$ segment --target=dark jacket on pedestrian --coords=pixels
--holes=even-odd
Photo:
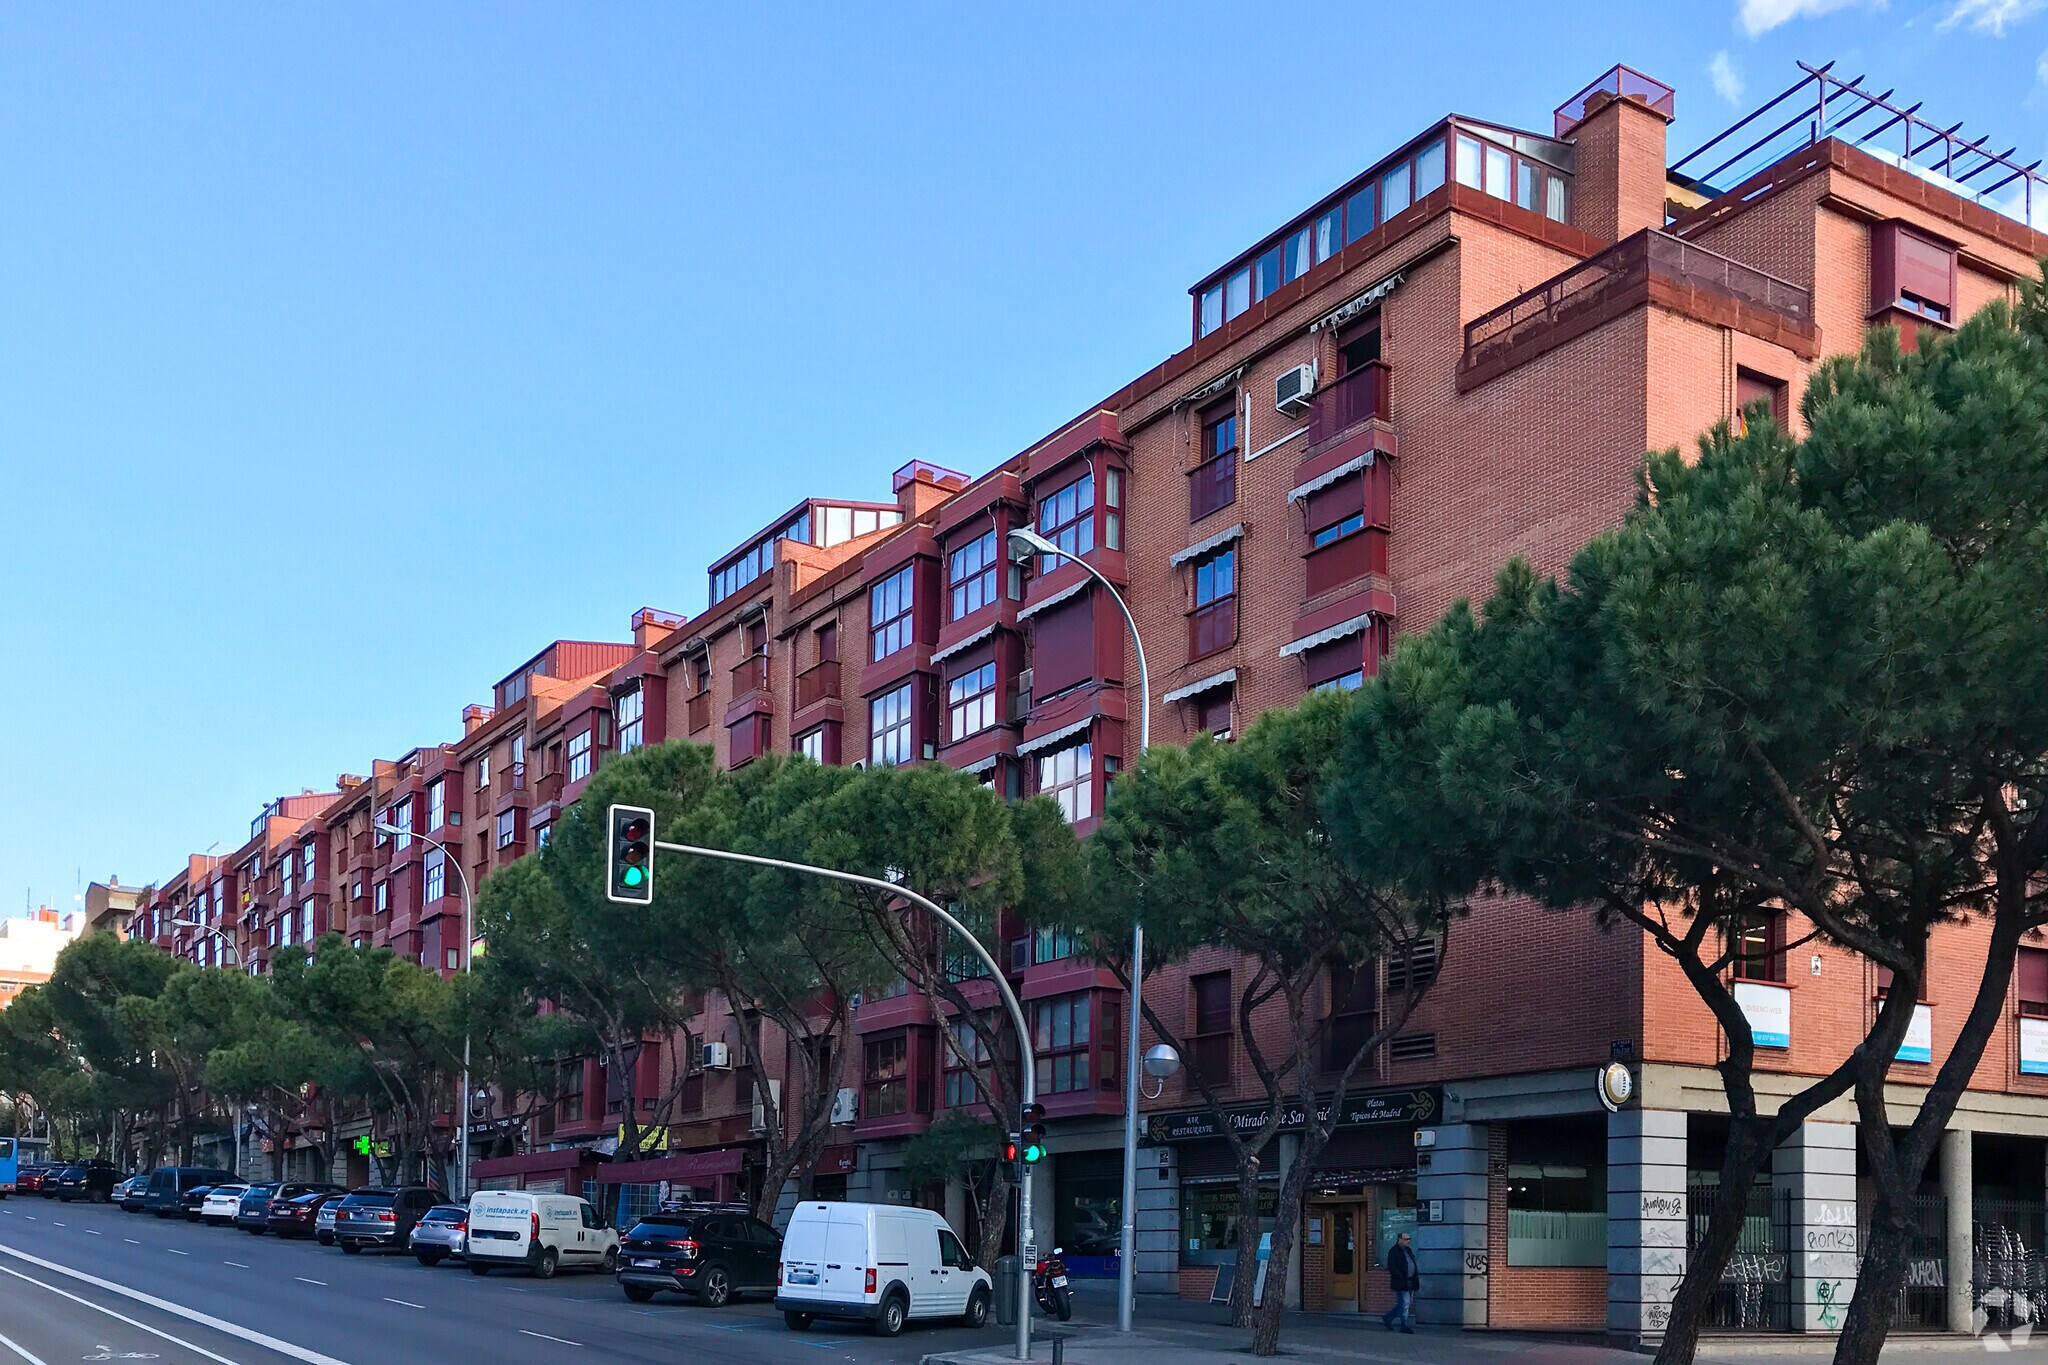
[[[1413,1292],[1419,1289],[1419,1271],[1416,1258],[1412,1250],[1396,1241],[1387,1254],[1387,1267],[1391,1290]]]

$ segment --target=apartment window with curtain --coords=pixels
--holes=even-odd
[[[948,681],[948,742],[961,740],[996,724],[995,665],[992,661]]]
[[[315,939],[315,907],[313,901],[309,900],[302,903],[300,907],[300,942],[311,944]]]
[[[2021,947],[2018,951],[2015,974],[2019,1011],[2024,1016],[2048,1019],[2048,949]]]
[[[1086,991],[1033,1002],[1033,1045],[1036,1062],[1037,1090],[1041,1095],[1085,1091],[1091,1087],[1091,1035],[1092,995]]]
[[[879,661],[907,647],[913,639],[913,589],[912,566],[906,566],[870,588],[871,659]]]
[[[875,766],[890,766],[911,761],[914,757],[913,736],[912,684],[905,684],[872,700],[870,704],[870,763]]]
[[[1093,818],[1093,776],[1092,741],[1085,742],[1037,756],[1037,791],[1053,798],[1065,819],[1071,824]]]
[[[1197,732],[1207,732],[1215,739],[1227,741],[1232,738],[1232,709],[1234,690],[1232,685],[1226,684],[1209,689],[1190,700]]]
[[[294,894],[296,883],[296,862],[288,855],[280,858],[278,867],[282,891],[284,895],[288,897]]]
[[[1193,606],[1189,616],[1189,658],[1194,660],[1216,653],[1235,643],[1237,637],[1235,551],[1234,545],[1215,552],[1193,565]]]
[[[642,747],[644,742],[644,697],[642,688],[637,686],[615,698],[614,709],[617,738],[617,752],[623,755]]]
[[[1068,932],[1047,928],[1038,928],[1034,934],[1033,962],[1039,965],[1062,960],[1072,956],[1075,950],[1075,940]]]
[[[429,849],[423,860],[423,901],[429,905],[438,901],[446,895],[446,857],[439,848]]]
[[[1095,547],[1094,521],[1095,499],[1095,476],[1090,472],[1041,499],[1038,508],[1038,530],[1043,537],[1070,554],[1078,556],[1092,552]],[[1039,573],[1049,572],[1060,562],[1056,556],[1040,555]]]
[[[1364,634],[1354,634],[1303,652],[1304,684],[1310,691],[1355,690],[1362,687],[1365,679],[1366,652]]]
[[[440,829],[446,821],[445,780],[437,779],[427,787],[427,828],[429,832]]]
[[[897,1034],[869,1040],[864,1048],[862,1115],[871,1119],[905,1114],[909,1107],[909,1051],[907,1034]]]
[[[1199,461],[1189,474],[1190,520],[1197,521],[1235,502],[1239,444],[1237,400],[1234,393],[1227,402],[1214,406],[1202,415]]]
[[[500,813],[497,817],[496,826],[496,847],[501,850],[511,846],[517,841],[518,813],[517,808]]]
[[[491,778],[491,767],[490,756],[487,752],[480,756],[475,767],[475,786],[479,791],[489,786]]]
[[[997,600],[997,575],[1001,562],[995,530],[991,530],[948,554],[951,619],[958,620]]]
[[[593,733],[589,730],[585,730],[570,738],[567,743],[567,780],[572,782],[584,780],[590,776],[593,766]]]
[[[1197,975],[1190,979],[1193,1027],[1189,1040],[1193,1055],[1189,1061],[1211,1085],[1226,1085],[1230,1079],[1231,1043],[1233,1031],[1233,1016],[1230,972],[1224,971]]]

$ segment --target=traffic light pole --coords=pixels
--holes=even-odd
[[[984,964],[1001,995],[1019,1037],[1022,1064],[1021,1087],[1023,1106],[1035,1105],[1035,1061],[1030,1030],[1019,1001],[992,954],[966,926],[932,900],[896,882],[825,867],[719,849],[655,840],[653,846],[660,850],[813,875],[867,887],[913,902],[966,941]],[[1022,1163],[1019,1178],[1019,1266],[1017,1290],[1016,1358],[1021,1361],[1030,1359],[1033,1261],[1024,1251],[1032,1239],[1032,1163]]]

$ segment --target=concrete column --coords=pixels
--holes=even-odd
[[[1416,1318],[1425,1323],[1482,1328],[1488,1324],[1488,1127],[1482,1124],[1447,1124],[1434,1127],[1435,1145],[1419,1150],[1417,1183],[1418,1217],[1415,1245],[1421,1285],[1416,1301]]]
[[[1974,1205],[1973,1135],[1970,1130],[1950,1128],[1942,1132],[1940,1154],[1941,1183],[1946,1202],[1946,1298],[1948,1326],[1951,1331],[1967,1330],[1973,1322]]]
[[[1172,1147],[1141,1148],[1139,1156],[1136,1221],[1137,1255],[1134,1267],[1135,1288],[1140,1293],[1177,1293],[1180,1256],[1180,1197],[1176,1154]]]
[[[1669,1319],[1669,1308],[1685,1271],[1687,1251],[1686,1173],[1687,1169],[1687,1115],[1684,1111],[1630,1110],[1609,1114],[1607,1130],[1608,1248],[1608,1331],[1631,1342],[1661,1338]]]
[[[1854,1124],[1809,1121],[1773,1153],[1773,1186],[1778,1195],[1790,1199],[1789,1262],[1792,1331],[1839,1332],[1854,1290],[1859,1260],[1856,1187],[1856,1140]]]

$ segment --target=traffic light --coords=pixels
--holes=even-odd
[[[1017,1144],[1019,1149],[1013,1158],[1027,1164],[1035,1163],[1043,1159],[1047,1152],[1045,1119],[1046,1111],[1042,1104],[1032,1103],[1022,1107],[1022,1125]]]
[[[610,836],[607,861],[607,897],[614,902],[643,905],[651,903],[653,883],[653,813],[651,809],[619,805],[609,807]]]

